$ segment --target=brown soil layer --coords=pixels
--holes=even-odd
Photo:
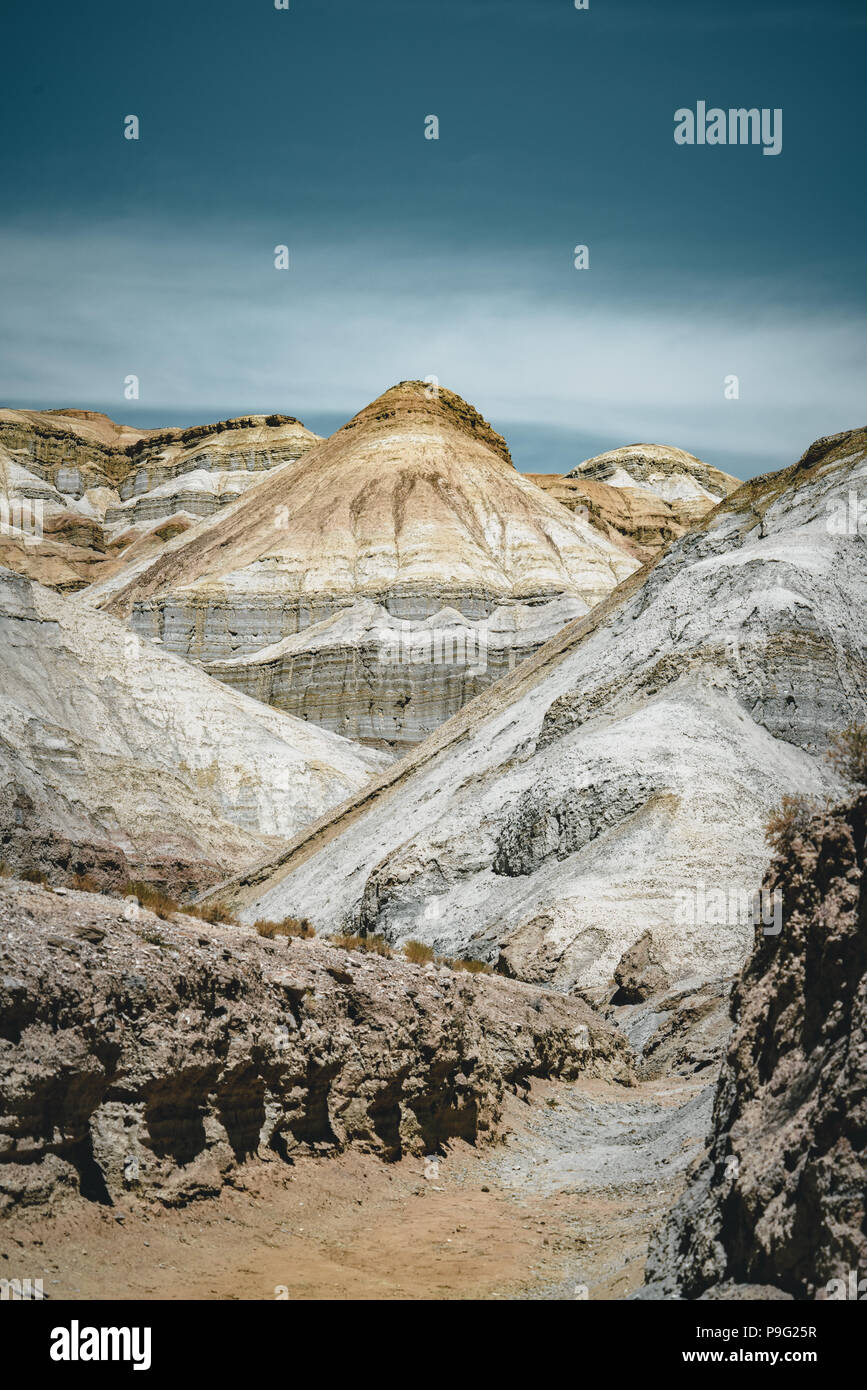
[[[681,1190],[684,1165],[702,1148],[702,1111],[695,1109],[701,1082],[678,1078],[625,1088],[604,1081],[534,1082],[528,1102],[510,1098],[509,1135],[503,1143],[478,1149],[458,1140],[440,1160],[437,1174],[417,1156],[390,1165],[370,1154],[349,1151],[331,1158],[300,1157],[293,1165],[250,1163],[220,1197],[173,1209],[127,1201],[110,1208],[78,1199],[48,1218],[22,1212],[0,1226],[0,1275],[43,1279],[46,1298],[117,1299],[271,1300],[281,1296],[294,1300],[575,1299],[622,1299],[642,1282],[648,1235]]]

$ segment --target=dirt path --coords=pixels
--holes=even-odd
[[[679,1191],[685,1167],[701,1147],[709,1113],[710,1087],[677,1077],[628,1089],[601,1082],[537,1083],[528,1102],[510,1100],[506,1141],[480,1151],[460,1143],[438,1162],[438,1173],[417,1158],[390,1165],[360,1153],[298,1161],[290,1171],[278,1163],[251,1165],[245,1172],[246,1187],[182,1209],[134,1208],[119,1211],[81,1202],[50,1219],[6,1222],[0,1230],[0,1277],[43,1277],[46,1297],[97,1299],[315,1299],[572,1299],[622,1298],[641,1282],[647,1235]]]

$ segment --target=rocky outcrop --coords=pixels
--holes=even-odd
[[[599,531],[642,563],[652,560],[671,541],[682,535],[695,518],[685,519],[676,503],[665,500],[656,493],[641,487],[612,486],[580,474],[558,475],[526,474],[528,478],[567,509],[585,518]],[[716,504],[709,501],[706,511]]]
[[[459,396],[409,381],[391,389],[293,467],[284,466],[219,515],[171,545],[154,561],[91,597],[113,614],[129,619],[134,632],[206,667],[213,675],[285,710],[355,738],[403,752],[537,647],[567,619],[587,612],[639,563],[588,523],[555,504],[513,468],[504,440]]]
[[[266,850],[360,787],[385,763],[382,756],[260,705],[214,681],[190,665],[141,641],[116,621],[0,569],[0,862],[57,876],[89,873],[111,887],[134,876],[154,880],[176,892],[189,891],[224,876],[227,866],[254,863]]]
[[[851,804],[820,815],[775,858],[766,885],[769,892],[780,891],[784,904],[783,928],[778,935],[760,933],[732,995],[735,1026],[717,1092],[708,1154],[693,1173],[684,1194],[651,1244],[644,1297],[717,1298],[720,1286],[735,1290],[727,1296],[751,1297],[743,1286],[768,1284],[796,1299],[863,1298],[867,1268],[867,1012],[867,792]]]
[[[246,1162],[290,1163],[300,1154],[328,1154],[353,1143],[390,1160],[407,1153],[435,1153],[455,1137],[477,1143],[495,1136],[506,1089],[524,1091],[531,1077],[594,1077],[631,1082],[631,1053],[624,1039],[583,1002],[500,979],[351,952],[313,940],[265,939],[248,930],[204,924],[186,916],[167,923],[136,907],[83,893],[56,894],[0,880],[0,1209],[55,1204],[72,1192],[102,1203],[138,1196],[174,1204],[217,1193],[225,1182],[241,1183]]]
[[[651,933],[648,929],[621,958],[614,970],[614,979],[618,989],[616,1001],[629,1004],[641,1003],[660,991],[669,983],[667,974],[659,962]]]
[[[162,547],[168,537],[159,533],[169,523],[173,536],[234,501],[271,468],[296,462],[318,439],[293,417],[279,415],[241,417],[186,429],[140,431],[119,425],[98,412],[0,410],[0,563],[57,590],[69,592],[106,581],[128,563],[140,561]],[[39,503],[26,508],[25,524],[7,524],[24,503]],[[133,544],[142,537],[149,542],[143,549]]]
[[[443,953],[503,961],[513,976],[567,986],[606,984],[621,956],[649,929],[662,967],[675,983],[688,976],[720,977],[738,970],[753,941],[752,898],[766,867],[764,827],[770,809],[786,793],[823,794],[840,788],[826,755],[829,733],[864,715],[867,702],[867,556],[862,537],[829,525],[840,504],[867,485],[867,431],[853,431],[827,443],[790,469],[747,484],[585,619],[573,623],[345,806],[305,832],[283,855],[230,886],[242,917],[314,914],[324,931],[365,928],[397,942],[418,936]]]
[[[297,459],[318,440],[295,417],[283,415],[250,415],[187,428],[140,430],[120,425],[95,411],[33,411],[1,409],[0,414],[0,445],[23,467],[70,497],[81,498],[97,487],[116,491],[121,501],[142,494],[184,474],[195,472],[259,472]]]
[[[667,504],[676,522],[687,528],[741,486],[740,480],[709,465],[690,453],[670,446],[647,444],[636,444],[612,450],[585,461],[566,477],[584,484],[595,482],[642,495],[651,493]]]

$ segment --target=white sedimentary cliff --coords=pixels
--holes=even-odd
[[[383,756],[268,708],[210,679],[196,668],[141,641],[113,619],[0,568],[0,858],[10,869],[94,873],[102,884],[115,886],[132,873],[167,883],[178,892],[216,879],[231,865],[247,864],[362,786],[383,764]]]

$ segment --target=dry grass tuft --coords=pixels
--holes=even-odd
[[[300,919],[290,916],[278,922],[260,918],[254,924],[254,930],[261,936],[267,939],[273,939],[279,937],[310,939],[316,935],[314,928],[308,919]]]
[[[445,959],[442,963],[448,965],[452,970],[459,971],[463,971],[473,974],[493,974],[492,967],[487,963],[473,959],[467,958],[461,959]]]
[[[69,885],[72,889],[83,892],[96,893],[100,893],[100,885],[94,876],[87,872],[83,873],[76,873],[72,875]]]
[[[192,907],[189,912],[200,920],[209,924],[219,924],[238,925],[237,918],[231,910],[219,902]]]
[[[180,910],[178,902],[167,894],[153,885],[138,881],[130,881],[122,890],[122,896],[135,896],[143,907],[153,912],[162,919],[166,920]]]
[[[410,940],[405,943],[403,947],[403,954],[410,963],[422,965],[433,961],[434,957],[434,952],[432,948],[423,943],[416,940]]]
[[[377,955],[389,959],[392,955],[392,950],[385,938],[380,935],[376,935],[364,937],[355,935],[340,935],[328,938],[329,944],[348,951],[359,951]]]
[[[795,839],[804,835],[809,828],[811,820],[821,808],[819,803],[813,798],[801,795],[785,795],[771,813],[765,827],[766,839],[773,849],[782,854],[790,849]]]
[[[867,725],[854,721],[832,737],[828,758],[840,776],[857,786],[867,786]]]

